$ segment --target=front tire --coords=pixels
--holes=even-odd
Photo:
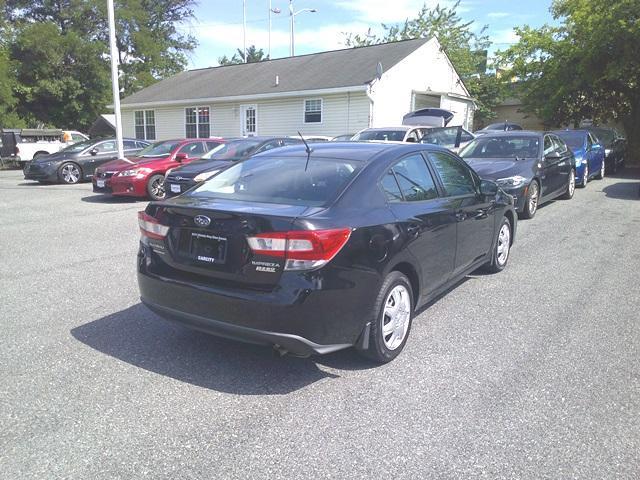
[[[605,161],[603,158],[601,165],[600,170],[595,178],[598,180],[602,180],[605,176],[605,170],[606,166]]]
[[[524,219],[529,219],[533,218],[537,210],[538,205],[540,196],[540,189],[539,185],[535,179],[530,185],[528,189],[523,212],[519,216]]]
[[[164,180],[164,176],[159,174],[155,174],[150,177],[147,183],[147,191],[148,195],[151,200],[161,200],[165,198]]]
[[[587,162],[584,167],[582,178],[580,184],[580,188],[584,188],[587,186],[589,179],[589,167]]]
[[[511,245],[512,231],[511,223],[507,217],[504,216],[493,245],[491,260],[482,268],[489,273],[497,273],[501,271],[506,267],[509,257],[510,249]]]
[[[576,175],[576,171],[573,169],[571,169],[567,186],[566,192],[562,195],[561,199],[569,200],[573,198],[575,191],[576,183],[575,179]]]
[[[82,172],[80,166],[72,162],[67,162],[62,164],[58,172],[58,177],[62,183],[69,184],[77,184],[81,180],[82,176]]]
[[[414,312],[414,302],[411,284],[407,277],[399,271],[393,271],[385,278],[375,302],[373,312],[374,317],[370,323],[368,343],[366,347],[357,347],[359,353],[363,356],[378,363],[387,363],[397,357],[405,346],[411,328],[411,324]]]

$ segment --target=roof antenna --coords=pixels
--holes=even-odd
[[[307,158],[305,166],[305,173],[307,170],[310,158],[310,156],[313,150],[310,148],[307,142],[299,131],[297,132],[305,146],[306,152],[307,154]]]

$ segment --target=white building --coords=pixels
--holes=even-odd
[[[356,132],[362,128],[400,125],[404,114],[419,108],[440,107],[453,111],[455,116],[450,125],[461,125],[468,129],[472,126],[474,103],[465,87],[436,38],[411,40],[279,59],[269,61],[186,71],[157,83],[122,100],[123,135],[147,140],[191,137],[269,135],[321,135],[332,136]]]

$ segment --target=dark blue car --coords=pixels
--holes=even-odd
[[[591,178],[602,179],[605,174],[605,148],[595,136],[590,132],[586,130],[564,130],[554,132],[566,143],[573,152],[575,157],[576,175],[576,182],[580,187],[585,187]]]

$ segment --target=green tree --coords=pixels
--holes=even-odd
[[[221,66],[238,64],[259,62],[269,60],[269,56],[264,53],[263,49],[257,49],[255,45],[251,45],[251,46],[247,48],[246,55],[246,63],[245,60],[245,55],[242,49],[237,49],[236,53],[230,58],[225,55],[218,58],[218,62]]]
[[[14,110],[31,124],[41,123],[58,127],[87,128],[111,101],[108,34],[106,4],[105,0],[1,0],[0,8],[15,34],[7,44],[10,64],[15,66],[17,83],[14,89],[18,100]],[[193,16],[194,0],[116,0],[116,32],[121,78],[121,90],[125,96],[158,80],[181,71],[187,63],[187,55],[195,46],[195,39],[180,32],[179,23]]]
[[[414,19],[407,19],[404,23],[392,25],[382,24],[383,35],[375,35],[369,30],[365,35],[345,33],[345,45],[355,47],[418,38],[429,38],[436,37],[464,82],[471,95],[476,101],[478,108],[475,115],[477,121],[482,122],[494,117],[493,111],[501,98],[501,82],[492,74],[487,74],[487,51],[491,44],[484,26],[478,34],[473,31],[473,21],[465,21],[456,13],[460,2],[459,0],[449,8],[438,5],[433,9],[424,4]]]
[[[545,26],[535,29],[527,26],[516,29],[520,42],[499,54],[500,60],[510,78],[519,81],[520,94],[526,110],[535,113],[550,125],[577,124],[584,119],[592,119],[598,123],[617,121],[622,123],[628,140],[629,152],[638,162],[640,147],[640,56],[637,51],[640,40],[640,3],[636,0],[618,0],[614,2],[602,0],[555,0],[552,6],[552,13],[560,26]]]

